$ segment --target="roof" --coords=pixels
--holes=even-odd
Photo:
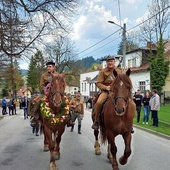
[[[135,50],[127,51],[126,54],[127,54],[135,52],[144,50],[148,50],[149,52],[150,48],[146,47],[140,47],[142,48],[133,49]],[[152,51],[157,51],[157,49],[155,48],[153,48]]]
[[[138,71],[147,70],[149,69],[150,63],[149,62],[139,67],[134,67],[130,68],[132,72]]]
[[[165,41],[165,47],[164,45],[165,49],[164,51],[166,54],[169,50],[170,52],[170,41],[169,39],[166,43]]]
[[[93,79],[88,82],[90,83],[95,83],[97,80],[98,75],[96,75]]]

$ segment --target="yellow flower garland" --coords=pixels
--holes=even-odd
[[[44,97],[42,103],[40,105],[40,109],[43,117],[48,120],[48,122],[52,125],[57,125],[63,123],[66,118],[68,117],[69,113],[69,107],[67,106],[68,102],[68,100],[65,96],[65,101],[61,109],[61,111],[59,115],[55,115],[52,110],[51,110],[49,106],[49,102],[47,97]]]

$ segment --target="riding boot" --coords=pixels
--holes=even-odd
[[[81,134],[81,125],[78,125],[78,134]]]
[[[71,125],[71,130],[69,131],[73,132],[74,126],[74,124]]]

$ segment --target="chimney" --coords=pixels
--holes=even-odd
[[[150,48],[152,47],[152,43],[151,42],[147,42],[147,47]]]

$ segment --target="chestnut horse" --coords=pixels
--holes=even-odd
[[[111,89],[109,93],[108,99],[104,105],[102,113],[103,121],[101,118],[100,127],[100,131],[101,135],[102,143],[104,143],[108,140],[108,151],[107,156],[110,160],[111,161],[113,170],[119,170],[118,163],[116,159],[117,148],[115,142],[115,137],[120,134],[121,134],[124,140],[125,146],[124,152],[123,156],[119,159],[120,164],[125,165],[131,153],[131,132],[133,124],[133,119],[135,115],[136,107],[134,101],[133,103],[132,94],[132,83],[129,77],[131,71],[129,69],[124,73],[118,74],[114,69],[113,73],[115,77],[113,82],[111,85]],[[95,145],[95,152],[98,156],[99,155],[101,154],[100,145],[98,141],[98,135],[99,131],[98,130],[94,130],[95,140],[96,138]],[[94,116],[92,116],[92,117],[94,121]]]
[[[65,127],[67,123],[67,115],[64,113],[65,109],[65,102],[64,93],[66,85],[65,80],[65,75],[55,74],[53,74],[49,89],[47,93],[47,96],[42,101],[40,105],[41,118],[40,118],[43,130],[44,136],[44,151],[50,150],[50,170],[57,170],[57,166],[55,162],[55,160],[59,160],[60,158],[60,147],[61,137],[65,130]],[[45,107],[49,106],[48,107],[48,108]]]

